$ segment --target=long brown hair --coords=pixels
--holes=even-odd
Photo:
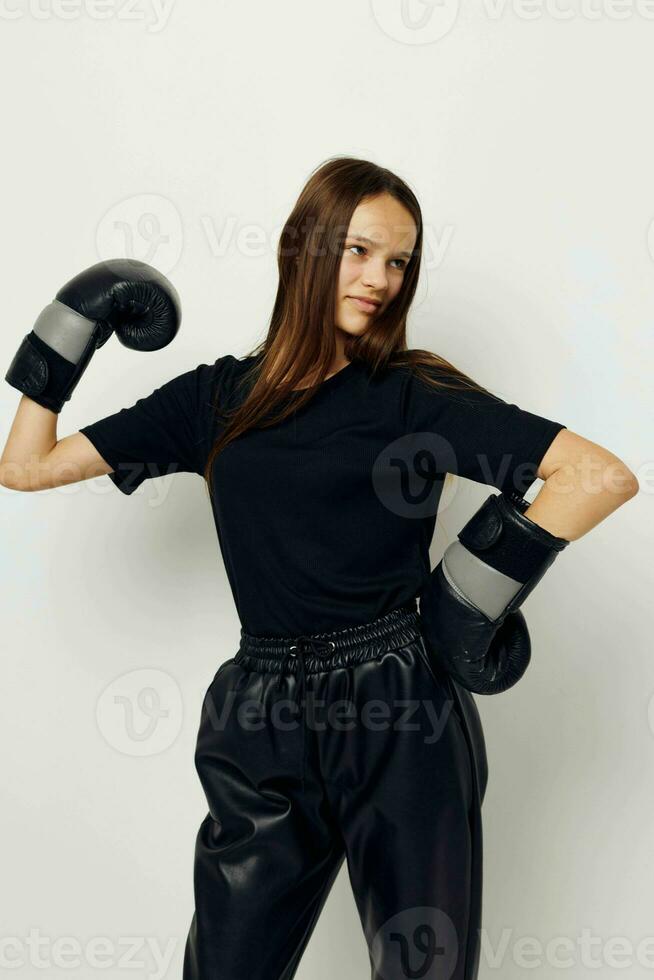
[[[281,232],[277,253],[279,282],[267,337],[246,356],[257,359],[239,379],[237,392],[246,391],[246,396],[227,412],[225,406],[214,405],[226,424],[210,451],[204,474],[211,494],[214,457],[231,441],[249,429],[277,424],[310,399],[329,371],[335,357],[335,288],[345,239],[354,210],[363,201],[388,192],[411,213],[418,234],[398,294],[374,322],[374,328],[358,336],[347,336],[344,345],[345,358],[365,363],[372,374],[394,366],[411,366],[425,382],[439,388],[464,388],[487,391],[442,357],[422,349],[406,349],[406,318],[417,287],[423,239],[423,224],[420,206],[410,187],[391,171],[366,160],[338,156],[327,160],[312,172]],[[316,378],[311,387],[297,390],[276,415],[272,410],[308,375]],[[420,367],[438,369],[436,377]]]

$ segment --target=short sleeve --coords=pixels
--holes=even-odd
[[[202,475],[208,455],[212,430],[213,405],[218,395],[227,364],[235,359],[230,355],[224,355],[212,365],[202,364],[166,382],[146,396],[140,398],[132,405],[80,429],[112,468],[109,477],[123,493],[130,495],[147,479],[179,472],[190,472]]]
[[[434,433],[432,445],[440,457],[436,468],[482,483],[493,486],[502,491],[523,495],[536,479],[538,466],[557,433],[566,427],[563,423],[551,420],[507,402],[489,393],[458,387],[454,390],[435,389],[409,371],[407,376],[404,403],[408,433]]]

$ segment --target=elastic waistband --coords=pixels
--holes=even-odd
[[[241,629],[239,649],[235,657],[235,662],[250,665],[255,669],[278,673],[283,669],[296,670],[298,657],[303,657],[305,672],[310,673],[363,662],[380,656],[385,652],[415,641],[420,634],[419,617],[416,600],[413,600],[368,623],[333,631],[287,638],[253,636]]]

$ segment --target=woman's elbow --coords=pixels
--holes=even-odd
[[[22,491],[28,489],[25,485],[21,470],[14,464],[6,463],[8,464],[0,464],[0,486],[6,489],[18,491]]]
[[[537,475],[544,480],[554,476],[557,485],[567,481],[573,487],[580,485],[589,493],[608,492],[626,500],[635,496],[640,488],[636,474],[611,450],[584,437],[570,430],[566,429],[558,433],[542,461]]]

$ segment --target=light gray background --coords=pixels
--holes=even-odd
[[[491,774],[485,805],[485,894],[481,978],[650,976],[654,955],[651,935],[654,678],[650,637],[652,526],[651,402],[654,215],[652,126],[654,7],[641,3],[461,5],[388,2],[173,3],[165,6],[5,0],[0,16],[4,147],[2,161],[3,372],[37,314],[67,279],[100,259],[123,254],[153,263],[173,279],[184,302],[183,329],[170,347],[144,357],[111,340],[95,358],[59,419],[59,437],[124,406],[180,372],[229,352],[240,355],[263,337],[276,289],[276,236],[309,172],[325,158],[343,153],[373,159],[406,177],[420,198],[426,226],[425,267],[412,315],[409,343],[441,352],[490,389],[611,449],[640,477],[641,495],[567,550],[526,605],[534,646],[533,664],[518,688],[478,702],[486,732]],[[184,474],[149,483],[128,499],[106,478],[34,495],[2,491],[2,743],[1,830],[3,972],[19,978],[178,977],[192,909],[192,857],[195,832],[207,809],[192,761],[202,696],[221,661],[235,654],[239,628],[201,478]],[[299,980],[368,977],[368,957],[344,866],[297,973]],[[444,503],[432,549],[433,562],[489,490],[462,480]],[[1,434],[5,440],[20,395],[0,386]],[[168,970],[158,970],[144,942],[174,945]],[[150,688],[168,716],[152,719],[139,697]],[[106,943],[103,970],[89,962],[98,936]],[[595,938],[590,962],[579,946],[585,934]],[[45,942],[38,953],[27,945],[31,929]]]

